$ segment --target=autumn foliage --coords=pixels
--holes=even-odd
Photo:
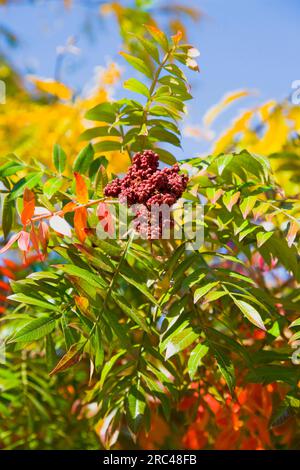
[[[197,49],[188,42],[181,19],[181,13],[198,16],[181,8],[170,21],[170,35],[164,32],[143,5],[128,9],[115,2],[102,9],[102,15],[115,14],[125,48],[119,59],[134,75],[124,82],[124,99],[112,99],[111,89],[120,78],[120,67],[112,63],[103,71],[91,97],[75,97],[72,90],[59,80],[29,77],[36,88],[32,95],[12,68],[7,107],[0,108],[0,166],[2,226],[0,279],[1,349],[6,359],[0,363],[0,448],[7,449],[167,449],[289,449],[299,446],[300,371],[298,350],[300,337],[299,242],[299,154],[300,108],[288,102],[267,102],[238,116],[225,132],[215,139],[211,154],[176,160],[172,148],[182,146],[181,123],[193,94],[185,73],[199,72]],[[162,239],[162,218],[154,231],[148,231],[149,211],[153,205],[164,203],[171,208],[172,228],[179,224],[176,213],[184,202],[203,205],[203,218],[193,217],[190,224],[205,231],[201,248],[188,249],[189,238]],[[143,238],[140,224],[133,224],[125,238],[114,238],[118,222],[112,207],[119,203],[131,209],[136,202],[143,206],[147,226]],[[228,94],[203,117],[203,126],[209,130],[225,107],[249,94],[245,89]],[[131,216],[134,222],[141,213],[132,211]]]

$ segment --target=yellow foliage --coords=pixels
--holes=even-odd
[[[270,157],[270,162],[276,178],[279,184],[284,187],[287,194],[294,195],[300,193],[300,158],[299,139],[295,139],[296,133],[300,132],[300,107],[292,105],[286,102],[280,104],[273,100],[245,112],[233,122],[229,128],[214,142],[213,151],[216,154],[236,150],[246,149],[250,152]]]
[[[34,101],[31,97],[19,95],[8,97],[6,106],[0,106],[0,155],[4,156],[12,151],[22,158],[27,161],[34,158],[51,167],[52,163],[52,150],[55,143],[59,143],[65,151],[68,157],[68,168],[70,169],[75,157],[85,144],[80,140],[80,136],[87,127],[88,123],[84,118],[85,113],[94,106],[109,99],[107,87],[113,85],[120,76],[120,71],[116,64],[110,64],[106,71],[102,73],[98,85],[91,96],[85,99],[79,98],[71,102],[72,93],[66,86],[57,82],[48,80],[31,79],[40,91],[50,93],[56,97],[55,101],[46,103],[38,100]],[[127,154],[114,151],[112,152],[101,152],[101,155],[105,155],[109,162],[108,173],[125,172],[129,164],[129,158]]]
[[[295,131],[300,132],[300,106],[293,106],[289,111],[287,117],[288,115],[288,119],[289,119],[293,122],[295,130]]]
[[[281,151],[287,140],[290,130],[286,120],[280,108],[276,108],[270,115],[266,122],[267,128],[264,135],[252,149],[253,152],[265,155],[269,155]]]
[[[62,100],[70,100],[73,94],[72,90],[62,83],[51,79],[44,79],[31,75],[27,77],[35,86],[39,91],[47,93],[57,97]]]
[[[246,90],[238,90],[233,92],[225,94],[219,103],[218,103],[209,109],[206,113],[203,119],[205,126],[209,127],[212,123],[220,113],[226,109],[231,103],[238,99],[248,96],[250,92]]]
[[[214,149],[214,153],[218,154],[226,151],[234,141],[235,137],[238,133],[243,131],[248,124],[253,115],[253,111],[250,110],[245,112],[239,117],[234,121],[232,127],[223,134],[215,144]]]

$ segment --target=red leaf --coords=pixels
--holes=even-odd
[[[96,212],[99,220],[105,232],[112,236],[114,233],[114,226],[113,219],[111,215],[107,204],[101,201],[98,205],[97,210]]]
[[[87,209],[84,207],[80,207],[75,211],[74,216],[74,226],[76,234],[78,238],[81,242],[84,242],[87,236],[85,230],[87,226]]]
[[[21,215],[21,221],[23,225],[26,225],[34,215],[35,203],[35,196],[33,192],[27,188],[26,188],[24,192],[23,199],[23,209]]]
[[[83,177],[83,176],[76,172],[74,174],[76,182],[76,193],[77,199],[80,204],[86,204],[88,201],[88,191],[86,183]]]

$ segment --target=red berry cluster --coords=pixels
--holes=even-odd
[[[159,160],[159,156],[151,150],[146,150],[142,153],[136,153],[133,159],[133,164],[129,168],[127,173],[122,179],[116,178],[105,187],[105,195],[109,197],[118,197],[122,201],[127,200],[128,207],[134,204],[143,204],[149,209],[154,204],[165,204],[171,206],[179,199],[186,188],[188,180],[187,176],[179,173],[179,165],[175,164],[170,168],[158,169]]]
[[[139,152],[134,155],[132,164],[129,168],[127,174],[122,178],[116,178],[105,187],[105,196],[110,197],[118,197],[121,202],[127,202],[128,207],[138,203],[144,207],[136,210],[137,222],[135,226],[142,236],[151,239],[161,238],[163,229],[165,225],[173,226],[173,220],[162,220],[161,215],[158,222],[154,227],[151,217],[151,206],[165,204],[171,207],[182,195],[187,186],[188,176],[179,173],[180,168],[177,163],[170,168],[158,169],[159,161],[159,156],[151,150],[146,150],[142,153]]]

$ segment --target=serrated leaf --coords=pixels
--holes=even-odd
[[[70,348],[64,355],[57,364],[52,370],[49,375],[51,376],[59,372],[61,372],[69,368],[75,364],[80,360],[80,356],[83,349],[85,343],[76,343],[78,344],[73,344]]]
[[[169,42],[167,37],[163,31],[152,25],[145,25],[146,28],[154,40],[166,51],[169,49]]]
[[[226,382],[230,392],[232,394],[234,393],[235,383],[235,374],[234,367],[232,362],[224,351],[214,344],[213,345],[210,341],[209,346],[210,350],[213,354],[217,362],[220,371]]]
[[[128,275],[121,272],[120,271],[120,276],[124,278],[128,283],[132,285],[142,293],[148,300],[155,305],[159,305],[157,301],[153,296],[147,287],[139,281],[138,281],[128,274]]]
[[[43,174],[42,172],[37,172],[39,173],[31,173],[24,177],[15,184],[10,194],[9,195],[9,200],[14,200],[23,194],[25,188],[31,189],[41,183],[42,178]]]
[[[80,140],[84,141],[85,140],[90,140],[94,139],[98,137],[110,137],[108,136],[120,137],[121,135],[119,131],[115,128],[111,126],[107,126],[103,125],[105,126],[101,126],[88,129],[83,132],[80,136]]]
[[[134,78],[129,78],[131,79],[126,80],[123,85],[125,89],[129,90],[133,92],[141,94],[147,97],[148,98],[150,97],[150,93],[148,88],[145,84],[138,80]]]
[[[175,164],[177,161],[175,157],[169,152],[164,149],[156,148],[155,147],[155,151],[159,156],[161,161],[166,164],[171,165]]]
[[[113,367],[114,365],[121,356],[125,354],[126,351],[125,350],[121,350],[109,359],[105,364],[102,370],[99,382],[97,385],[97,387],[102,388],[105,382],[106,378]]]
[[[191,380],[195,379],[194,378],[199,365],[201,365],[201,361],[205,355],[206,355],[209,350],[208,346],[204,344],[198,344],[192,351],[189,358],[188,365],[188,370]]]
[[[194,303],[196,303],[206,294],[212,289],[219,284],[219,281],[215,281],[207,284],[197,289],[196,290],[194,294]]]
[[[244,219],[246,219],[250,212],[251,212],[255,205],[257,200],[257,196],[250,196],[245,198],[244,198],[239,207],[242,213]]]
[[[291,222],[290,223],[289,228],[286,239],[287,239],[288,245],[290,247],[291,247],[296,237],[298,232],[300,229],[300,223],[293,221]]]
[[[20,162],[13,162],[9,161],[3,165],[0,166],[0,177],[3,178],[14,175],[20,171],[21,171],[24,169],[24,165]],[[9,159],[11,156],[11,154],[10,154],[5,158]]]
[[[118,107],[116,103],[108,102],[103,102],[105,103],[101,103],[88,111],[85,116],[87,120],[92,120],[101,121],[112,124],[115,120],[116,118],[116,114]]]
[[[151,70],[143,60],[139,58],[124,52],[120,53],[129,64],[137,70],[148,77],[148,78],[152,78],[152,72]]]
[[[231,212],[233,207],[238,201],[240,197],[240,193],[239,191],[237,192],[231,191],[224,194],[222,200],[225,206],[229,212]]]
[[[121,149],[121,143],[118,141],[102,141],[95,144],[94,143],[94,148],[95,152],[103,152],[116,151],[120,151]]]
[[[12,227],[13,217],[13,209],[14,207],[12,203],[9,199],[9,195],[6,195],[3,199],[2,220],[2,227],[4,239],[6,240],[10,232]]]
[[[266,328],[260,315],[254,307],[246,302],[238,299],[234,298],[234,302],[250,322],[256,326],[266,332]]]
[[[112,295],[113,300],[115,301],[117,305],[121,308],[126,315],[133,320],[133,322],[140,326],[143,330],[149,333],[150,333],[150,331],[145,319],[141,313],[131,306],[129,307],[127,303],[125,303],[125,300],[115,292],[113,292]]]
[[[45,343],[46,361],[48,370],[52,370],[57,361],[57,356],[55,348],[55,345],[51,334],[47,334]]]
[[[145,411],[146,407],[146,401],[144,393],[142,388],[140,384],[136,385],[132,385],[130,389],[127,398],[126,403],[127,413],[129,425],[133,433],[136,434],[139,430],[142,424]]]
[[[53,177],[46,181],[46,182],[43,187],[43,191],[46,197],[50,199],[56,192],[60,190],[63,185],[63,180],[58,178],[59,177]]]
[[[273,232],[260,232],[256,234],[257,244],[258,248],[260,248],[264,243],[270,239],[273,234]]]
[[[55,144],[53,148],[53,160],[55,167],[59,173],[63,173],[64,170],[66,165],[66,158],[67,158],[65,153],[61,146],[59,144]]]
[[[182,350],[187,348],[189,346],[199,337],[199,333],[195,332],[192,328],[187,328],[174,335],[170,335],[169,339],[166,346],[165,359],[167,360]]]
[[[87,173],[93,160],[94,156],[94,149],[93,147],[90,143],[80,151],[74,162],[73,167],[73,172],[77,172],[78,173],[83,174]]]
[[[290,328],[298,326],[300,326],[300,318],[297,319],[290,324]]]
[[[17,293],[9,296],[8,299],[21,303],[23,303],[27,305],[32,305],[44,308],[50,310],[58,311],[58,306],[47,302],[36,298],[32,296],[28,296],[25,294],[21,293]]]
[[[149,137],[151,137],[153,141],[154,140],[160,142],[166,142],[178,147],[181,147],[181,143],[179,139],[176,135],[171,132],[167,130],[157,126],[152,128],[149,133]]]
[[[75,172],[74,174],[75,180],[75,191],[77,200],[79,204],[85,204],[87,203],[89,199],[88,188],[86,182],[86,181],[83,176],[79,173]]]
[[[44,316],[33,320],[28,323],[17,332],[9,341],[9,343],[18,342],[30,342],[38,340],[51,333],[55,327],[56,320],[48,316]]]
[[[101,277],[102,276],[98,276],[87,270],[74,265],[66,264],[64,265],[56,265],[56,269],[57,268],[61,270],[68,275],[80,278],[89,283],[91,287],[98,288],[105,288],[106,285]]]

